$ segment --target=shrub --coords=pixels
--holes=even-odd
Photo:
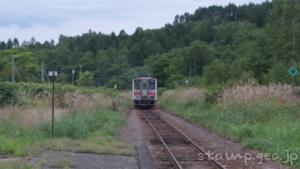
[[[293,90],[294,94],[298,96],[300,96],[300,87],[294,87]]]
[[[219,60],[218,59],[211,62],[213,63],[209,65],[204,67],[204,71],[203,75],[204,83],[208,85],[213,84],[226,83],[229,78],[230,75],[228,73],[228,65],[227,65]]]
[[[221,97],[222,97],[223,91],[222,89],[217,87],[216,89],[206,91],[205,93],[205,97],[204,101],[207,103],[212,104],[216,104]]]
[[[82,73],[81,73],[79,77],[79,85],[87,86],[91,86],[95,84],[95,82],[93,78],[94,78],[94,74],[92,72],[86,71]]]
[[[288,73],[289,68],[290,67],[281,63],[276,63],[278,64],[273,65],[269,71],[268,73],[263,75],[263,80],[266,84],[271,83],[289,83],[289,85],[292,81],[292,79]]]
[[[13,86],[15,85],[5,83],[1,83],[0,86],[0,106],[4,106],[3,105],[16,103],[17,99],[16,94],[16,86]]]

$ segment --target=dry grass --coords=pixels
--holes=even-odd
[[[171,99],[172,101],[179,102],[190,102],[203,100],[205,96],[205,90],[192,87],[193,88],[181,88],[174,90],[169,90],[163,93],[162,97],[165,98]]]
[[[129,91],[123,91],[119,93],[119,97],[122,98],[127,99],[131,99],[132,92],[130,91],[132,90],[127,90]]]
[[[43,145],[44,149],[58,151],[68,151],[80,153],[86,153],[103,154],[122,155],[126,155],[131,156],[135,154],[134,147],[133,145],[124,144],[119,140],[115,139],[108,142],[107,141],[99,143],[98,143],[93,140],[84,140],[86,141],[80,140],[73,140],[65,138],[63,139],[59,139],[51,140]]]
[[[0,163],[0,168],[3,169],[31,169],[31,166],[30,168],[26,161],[26,159],[18,158],[14,158],[16,159],[1,160]]]
[[[93,100],[95,104],[98,104],[102,106],[103,107],[107,108],[111,108],[113,107],[112,102],[112,97],[104,94],[99,93],[97,94],[92,95],[92,102]]]
[[[38,101],[33,99],[33,102],[39,102],[33,105],[26,105],[14,106],[10,105],[4,108],[0,109],[0,119],[5,120],[9,120],[17,122],[22,125],[26,126],[37,125],[47,121],[50,120],[51,114],[51,107],[47,101],[47,98],[42,99],[38,99]],[[55,110],[55,117],[58,118],[63,115],[67,113],[67,109],[58,107]]]
[[[230,88],[224,90],[218,100],[219,103],[235,104],[238,103],[247,103],[265,99],[274,99],[282,103],[286,103],[286,102],[298,104],[300,103],[300,99],[299,95],[295,94],[295,89],[290,85],[283,84],[279,84],[261,85],[254,82],[249,81],[249,82],[242,84],[238,84]],[[184,103],[196,101],[201,101],[205,98],[205,94],[206,90],[204,89],[200,89],[192,87],[193,88],[180,88],[173,90],[166,90],[162,95],[162,99],[178,103]]]
[[[10,105],[0,109],[0,119],[4,120],[8,120],[17,122],[22,125],[27,126],[37,125],[45,122],[50,120],[52,111],[51,106],[51,96],[47,95],[39,96],[32,96],[22,93],[17,97],[21,97],[22,103],[18,105]],[[75,92],[76,93],[67,93],[63,95],[57,95],[55,103],[55,118],[57,119],[66,114],[72,110],[82,108],[87,109],[95,106],[96,105],[100,105],[105,108],[113,108],[112,101],[112,97],[101,93],[96,93],[92,95],[86,95]]]
[[[294,94],[292,86],[284,84],[271,84],[267,86],[249,82],[245,84],[233,86],[232,88],[225,90],[219,102],[232,104],[235,103],[247,103],[256,101],[262,99],[266,99],[268,98],[275,99],[281,102],[285,102],[300,103],[300,98]]]

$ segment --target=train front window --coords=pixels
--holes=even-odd
[[[151,90],[155,90],[155,82],[154,81],[150,81],[149,84],[149,89]]]
[[[134,80],[134,86],[136,90],[140,90],[141,86],[140,88],[140,81],[138,80]]]

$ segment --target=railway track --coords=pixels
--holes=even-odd
[[[159,142],[157,146],[163,147],[165,154],[158,153],[158,157],[159,155],[161,160],[165,162],[159,168],[165,168],[188,169],[224,169],[226,168],[209,156],[204,149],[197,144],[183,133],[170,124],[164,120],[160,118],[159,114],[149,110],[143,112],[143,116],[151,128],[154,132]]]

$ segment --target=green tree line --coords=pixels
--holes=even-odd
[[[87,85],[106,86],[110,87],[116,84],[122,88],[128,88],[131,84],[131,79],[138,74],[151,74],[158,79],[160,86],[172,87],[181,84],[187,79],[191,79],[195,82],[207,85],[230,83],[251,78],[255,79],[261,83],[269,83],[274,82],[291,83],[291,79],[286,72],[291,65],[300,68],[300,4],[298,0],[275,0],[264,2],[260,4],[250,4],[238,6],[231,4],[224,6],[199,7],[193,14],[187,13],[176,16],[172,24],[167,24],[159,29],[143,29],[139,27],[130,35],[123,30],[118,33],[104,34],[100,32],[90,31],[79,36],[60,36],[57,44],[53,40],[40,43],[33,38],[28,42],[19,43],[17,38],[10,39],[6,42],[0,42],[0,81],[8,81],[11,77],[11,56],[16,56],[17,81],[28,81],[41,82],[41,63],[44,63],[45,70],[56,69],[59,73],[59,81],[68,83],[72,82],[72,70],[76,69],[74,77],[76,84]]]

